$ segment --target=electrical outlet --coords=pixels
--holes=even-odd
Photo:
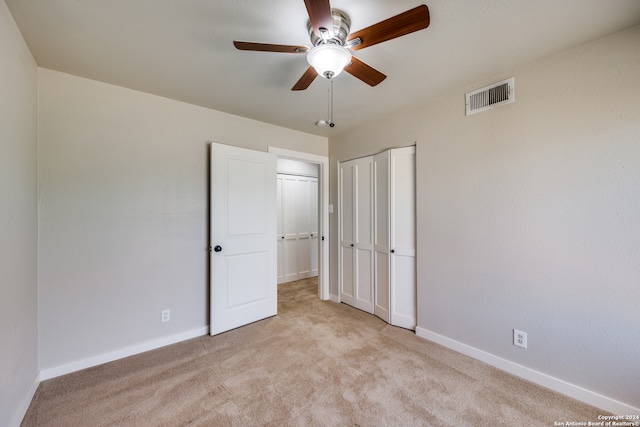
[[[164,310],[162,310],[161,319],[162,323],[170,321],[170,310],[168,309]]]
[[[513,332],[513,345],[518,346],[526,349],[527,347],[527,334],[526,332],[514,329]]]

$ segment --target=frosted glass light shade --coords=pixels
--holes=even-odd
[[[322,44],[311,48],[307,54],[307,62],[315,69],[317,73],[328,79],[332,78],[338,75],[351,61],[352,56],[349,50],[341,46],[333,44]]]

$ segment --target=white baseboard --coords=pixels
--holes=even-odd
[[[40,374],[37,374],[32,384],[25,395],[17,408],[11,421],[9,426],[14,427],[19,427],[21,424],[31,403],[39,385],[41,381],[41,377]]]
[[[486,363],[497,368],[557,392],[614,414],[640,414],[640,409],[581,387],[502,358],[420,327],[416,327],[416,335],[468,356]]]
[[[329,294],[329,296],[328,300],[338,303],[340,303],[339,295]]]
[[[41,370],[39,375],[40,381],[42,381],[95,366],[138,354],[183,341],[209,334],[209,326],[206,326],[181,333],[146,342],[93,356],[88,358]]]

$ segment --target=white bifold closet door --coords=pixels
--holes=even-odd
[[[340,163],[340,233],[341,238],[340,257],[340,271],[341,301],[374,314],[391,324],[415,330],[416,322],[415,206],[415,146],[385,151],[377,155]]]
[[[277,244],[278,248],[278,283],[282,283],[318,276],[318,178],[281,174],[277,174],[278,216]]]
[[[367,312],[374,313],[373,246],[373,168],[371,156],[340,163],[340,295],[341,301]]]
[[[415,219],[416,215],[415,200],[415,147],[405,147],[384,152],[374,156],[375,222],[375,278],[376,300],[375,314],[393,325],[411,329],[416,329],[416,268]]]

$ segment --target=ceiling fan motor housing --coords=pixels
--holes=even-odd
[[[351,61],[352,55],[345,46],[346,39],[349,34],[351,22],[347,14],[333,8],[331,12],[333,20],[333,36],[329,37],[331,32],[320,27],[320,35],[316,34],[310,19],[307,25],[310,38],[314,47],[309,50],[307,54],[307,61],[319,74],[327,79],[331,79],[339,74]]]
[[[233,44],[238,49],[265,52],[306,53],[306,59],[310,66],[291,89],[295,91],[307,89],[318,75],[330,80],[345,70],[371,87],[379,85],[387,76],[353,56],[351,52],[371,46],[427,28],[431,22],[427,5],[423,4],[350,34],[351,20],[346,13],[337,9],[331,9],[329,0],[304,0],[309,18],[307,25],[312,47],[263,43],[238,41],[234,40]]]
[[[336,9],[332,9],[333,29],[334,36],[331,38],[326,40],[314,33],[313,26],[309,20],[307,24],[309,35],[313,46],[327,43],[336,44],[340,46],[345,46],[346,39],[349,34],[351,23],[350,19],[346,13]]]

